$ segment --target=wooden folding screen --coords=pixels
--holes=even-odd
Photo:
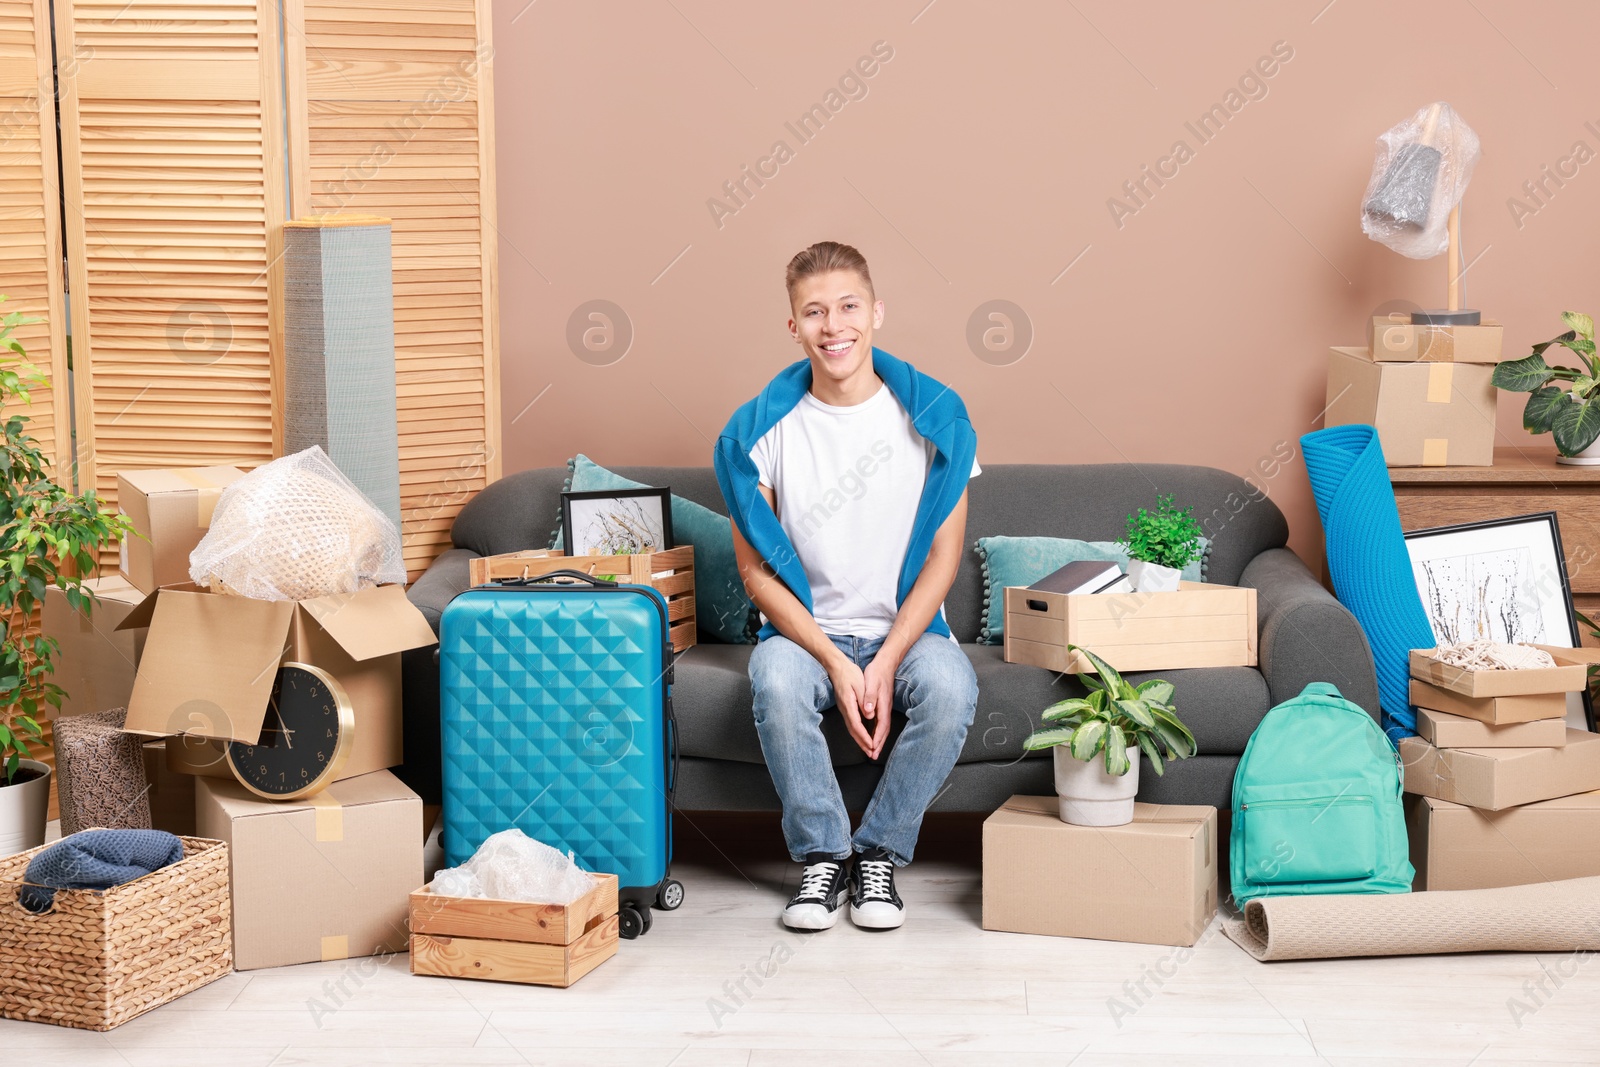
[[[282,434],[274,378],[281,368],[281,272],[275,269],[286,201],[277,5],[265,0],[55,0],[64,194],[74,352],[80,483],[114,500],[118,470],[231,463],[251,467],[274,457]]]
[[[371,213],[392,219],[403,534],[407,566],[414,577],[449,543],[449,526],[465,500],[499,475],[501,462],[496,322],[496,264],[490,20],[488,0],[285,0],[292,217],[339,212]]]
[[[0,293],[9,297],[0,307],[0,314],[19,312],[45,321],[19,329],[13,336],[26,348],[29,360],[50,380],[46,388],[34,389],[26,413],[32,420],[29,430],[54,462],[57,478],[71,480],[71,426],[63,288],[59,191],[48,0],[0,0]]]

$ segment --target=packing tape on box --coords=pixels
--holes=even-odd
[[[315,839],[316,843],[340,842],[344,839],[342,805],[324,793],[312,798],[309,802],[313,807],[315,823]]]
[[[1443,466],[1448,465],[1448,453],[1449,443],[1448,439],[1430,438],[1424,439],[1422,453],[1422,466]]]
[[[203,529],[209,528],[214,512],[223,489],[210,479],[188,469],[177,469],[173,472],[184,482],[196,490],[196,503],[197,509],[196,526]]]
[[[1451,402],[1453,382],[1453,362],[1429,363],[1429,372],[1426,396],[1427,403],[1447,404]]]
[[[345,960],[349,958],[349,942],[348,935],[321,936],[320,943],[320,957],[322,962]]]

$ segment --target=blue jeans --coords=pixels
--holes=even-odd
[[[894,679],[893,711],[904,715],[907,724],[889,752],[885,769],[853,839],[849,819],[821,727],[823,711],[834,706],[834,691],[827,671],[807,650],[779,634],[759,643],[749,661],[755,721],[766,763],[782,803],[782,826],[792,858],[802,863],[808,853],[826,853],[838,859],[869,848],[883,848],[898,866],[911,861],[924,812],[954,767],[974,715],[978,688],[973,668],[958,644],[947,637],[925,633],[904,656]],[[859,667],[866,668],[881,645],[882,638],[829,637]]]

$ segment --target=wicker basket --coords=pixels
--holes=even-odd
[[[41,848],[0,859],[0,1017],[105,1031],[220,978],[233,970],[228,852],[225,842],[184,836],[184,860],[137,880],[108,890],[56,890],[52,911],[33,915],[17,901],[27,863]]]

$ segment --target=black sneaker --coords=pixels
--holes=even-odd
[[[869,929],[896,929],[905,921],[905,907],[894,887],[894,865],[884,850],[874,848],[858,854],[851,875],[851,920],[856,926]]]
[[[788,927],[799,930],[822,930],[832,928],[837,922],[839,911],[849,893],[844,863],[825,853],[809,853],[806,858],[799,889],[782,913],[782,921]]]

